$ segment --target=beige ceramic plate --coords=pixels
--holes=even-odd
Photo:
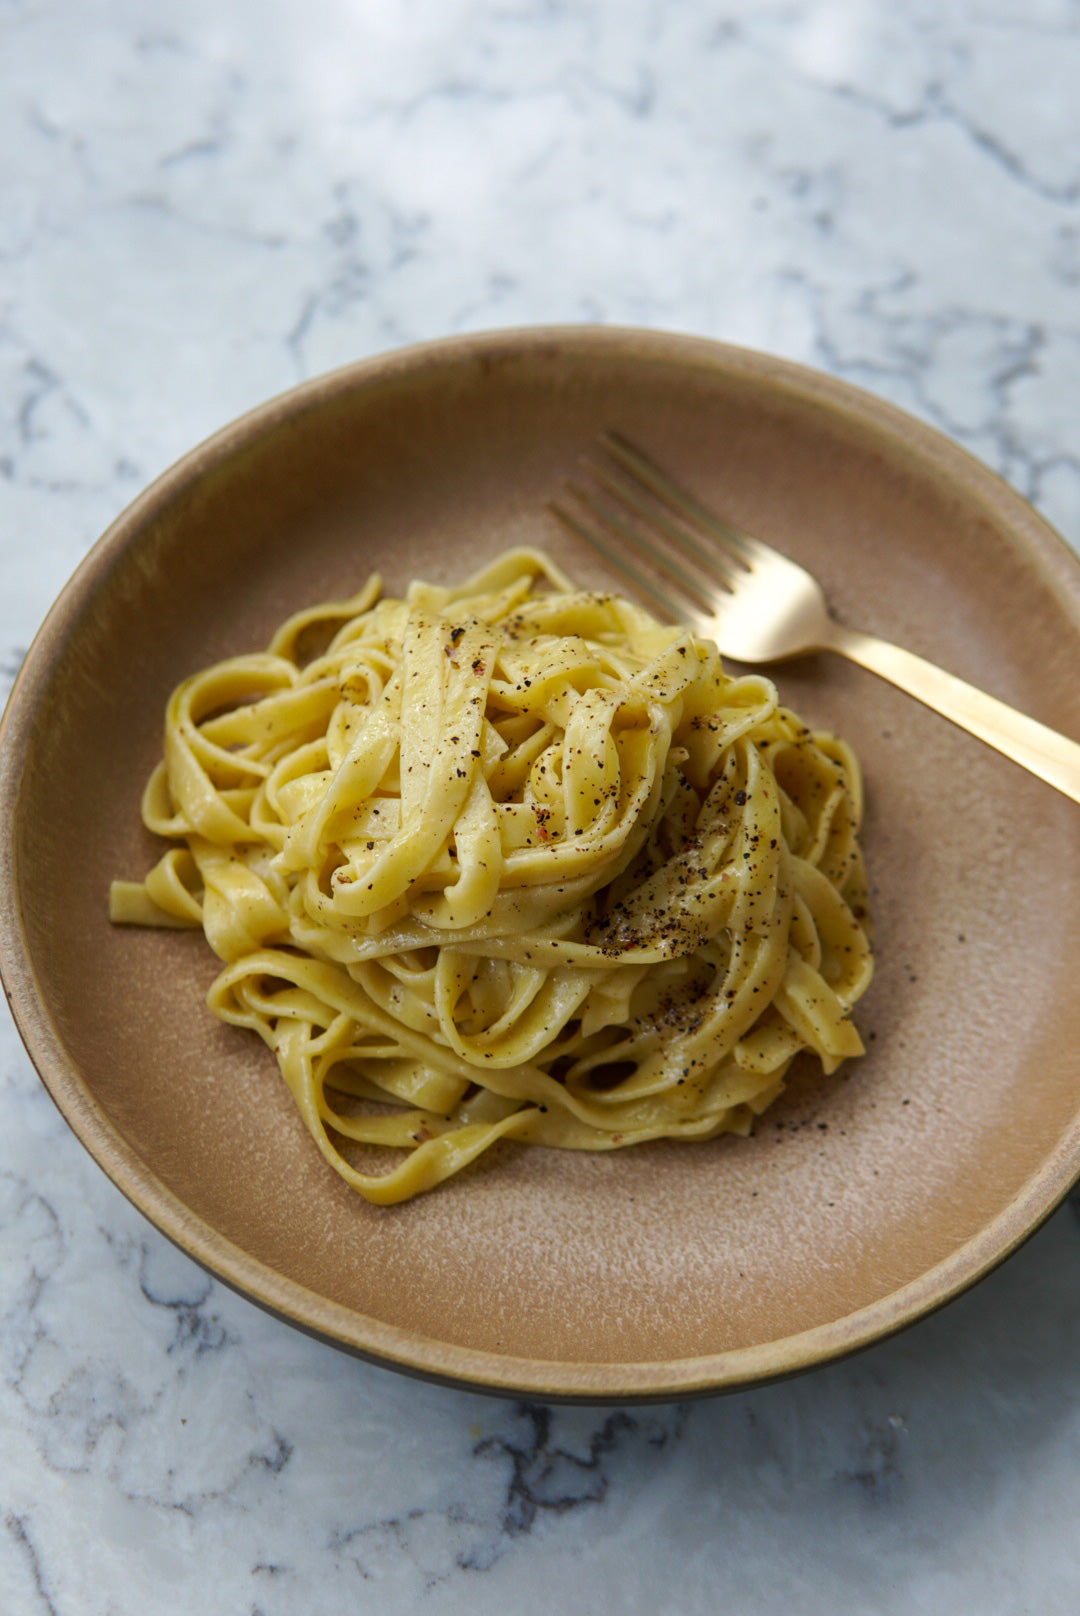
[[[328,1340],[398,1367],[499,1391],[597,1399],[667,1396],[740,1385],[824,1361],[881,1337],[955,1295],[1014,1248],[1059,1200],[1080,1168],[1080,994],[1080,808],[869,675],[832,660],[804,660],[779,671],[785,700],[851,739],[864,761],[879,974],[857,1014],[871,1053],[830,1080],[803,1068],[754,1138],[590,1156],[505,1146],[465,1177],[406,1207],[378,1210],[353,1195],[317,1155],[262,1043],[217,1023],[202,1006],[216,964],[199,936],[111,930],[105,917],[109,878],[142,873],[156,850],[138,822],[138,794],[159,748],[164,702],[176,681],[208,660],[263,645],[272,627],[295,607],[352,589],[376,566],[394,591],[415,575],[448,581],[508,543],[544,544],[585,581],[603,579],[544,510],[602,426],[624,429],[717,508],[811,567],[843,620],[902,642],[1064,731],[1080,736],[1080,564],[1027,506],[991,474],[927,429],[842,384],[773,360],[700,341],[638,332],[558,330],[463,338],[393,355],[315,381],[243,418],[188,456],[124,512],[68,585],[30,652],[7,710],[0,754],[0,959],[18,1024],[43,1079],[71,1126],[122,1191],[180,1247],[251,1298]]]

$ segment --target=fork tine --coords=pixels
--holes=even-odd
[[[659,503],[655,497],[644,498],[635,484],[627,482],[624,476],[614,475],[602,465],[586,460],[585,464],[595,480],[623,509],[640,518],[649,532],[662,535],[693,562],[694,570],[688,573],[668,548],[658,552],[646,551],[657,565],[663,559],[663,565],[678,573],[684,584],[700,596],[703,578],[728,590],[734,590],[745,571],[745,563],[728,548],[703,547],[693,534],[687,531],[682,521],[673,519],[668,507]],[[642,537],[638,546],[645,551],[647,543]],[[578,497],[583,499],[582,490],[575,488]]]
[[[569,480],[567,488],[593,517],[633,548],[639,558],[667,579],[668,585],[675,585],[685,599],[702,608],[703,580],[699,572],[689,570],[676,555],[656,544],[653,535],[658,529],[658,523],[652,514],[630,502],[612,505],[599,498],[595,492]],[[642,515],[647,525],[643,529],[631,520],[635,514]],[[722,578],[723,588],[730,589],[728,578]],[[602,485],[609,494],[611,489],[605,481]],[[666,523],[658,531],[666,531]]]
[[[654,576],[635,564],[621,547],[610,545],[596,529],[585,524],[570,510],[556,501],[551,501],[548,508],[564,526],[601,556],[613,571],[629,583],[634,590],[656,604],[673,622],[684,619],[688,611],[695,615],[703,625],[711,621],[710,614],[704,610],[696,593],[687,594],[683,600],[677,600]],[[641,554],[641,542],[631,530],[618,523],[612,523],[581,490],[574,488],[575,494],[605,526],[611,527],[632,545],[636,553]]]
[[[609,454],[622,470],[662,504],[678,512],[685,522],[705,533],[748,566],[770,557],[772,552],[759,541],[724,522],[675,482],[646,455],[627,439],[615,431],[605,430],[599,436]],[[716,554],[701,546],[692,531],[679,530],[678,539],[700,564],[716,566]]]

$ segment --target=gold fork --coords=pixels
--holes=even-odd
[[[604,433],[601,440],[607,459],[588,464],[597,488],[567,483],[576,505],[552,502],[551,510],[568,529],[600,554],[612,569],[675,620],[689,618],[729,657],[750,664],[775,661],[813,651],[834,650],[896,685],[1076,801],[1080,801],[1080,745],[908,651],[867,634],[841,626],[830,615],[820,585],[806,570],[754,537],[734,529],[702,505],[620,434]]]

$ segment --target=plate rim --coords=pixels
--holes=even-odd
[[[15,1025],[39,1078],[78,1140],[125,1198],[179,1249],[250,1302],[327,1343],[389,1368],[474,1391],[592,1403],[656,1401],[746,1388],[835,1361],[914,1324],[962,1294],[1015,1252],[1055,1211],[1080,1173],[1080,1116],[1003,1210],[940,1263],[855,1311],[794,1335],[695,1358],[609,1362],[541,1359],[491,1353],[387,1323],[310,1290],[230,1241],[164,1185],[104,1113],[69,1054],[39,989],[22,919],[15,833],[25,747],[40,696],[63,656],[67,630],[154,515],[181,491],[267,431],[341,393],[384,385],[398,376],[489,356],[509,358],[547,349],[556,358],[593,352],[750,378],[771,390],[820,405],[902,448],[908,460],[944,476],[1009,530],[1010,535],[1080,610],[1080,557],[1016,490],[971,453],[924,422],[857,386],[797,362],[705,337],[646,328],[581,324],[514,327],[443,337],[372,355],[306,380],[266,400],[219,428],[162,471],[113,520],[65,583],[30,644],[0,719],[0,908],[0,976]]]

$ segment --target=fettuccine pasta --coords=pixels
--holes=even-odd
[[[560,1148],[607,1150],[659,1138],[690,1140],[743,1131],[777,1097],[795,1054],[809,1049],[828,1071],[863,1048],[849,1013],[872,975],[858,830],[862,795],[857,759],[840,739],[812,731],[782,707],[768,678],[727,676],[714,646],[618,597],[579,591],[545,555],[509,551],[457,589],[413,583],[404,600],[382,598],[377,576],[354,598],[313,607],[287,620],[264,653],[228,659],[184,681],[167,704],[164,753],[143,794],[144,824],[173,844],[142,882],[114,882],[110,917],[117,923],[200,928],[224,966],[208,997],[216,1015],[265,1039],[324,1158],[368,1200],[389,1205],[430,1189],[504,1138]],[[377,1146],[404,1153],[384,1172]]]

